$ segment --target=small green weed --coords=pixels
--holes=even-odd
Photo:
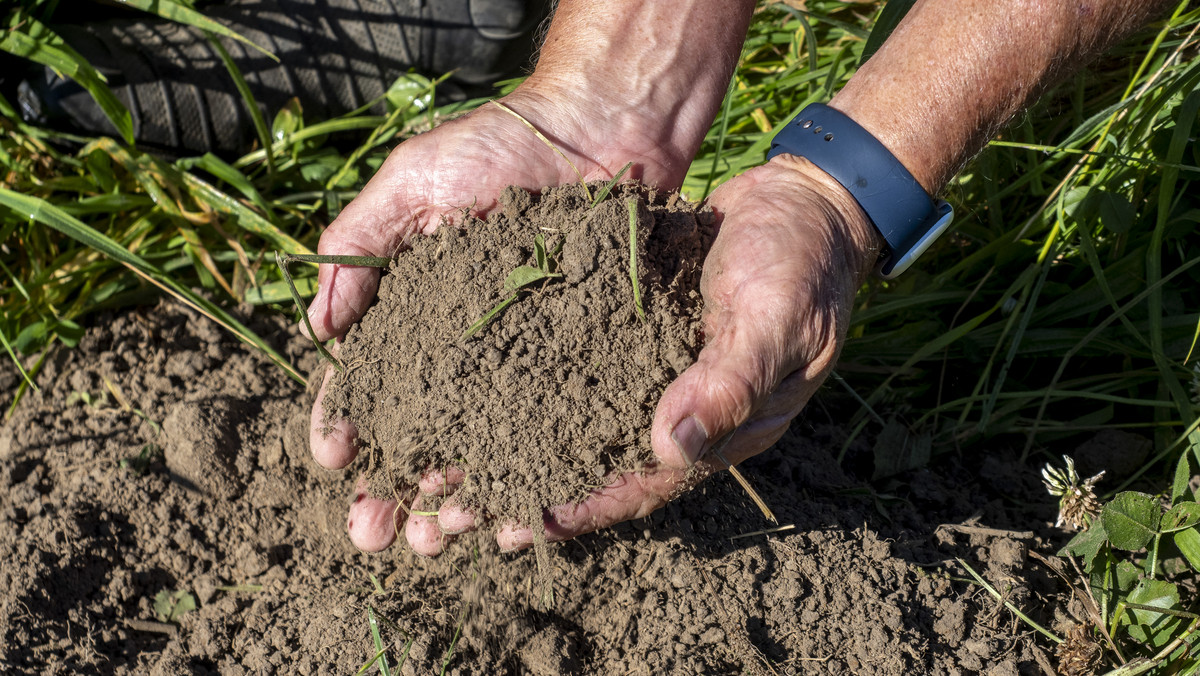
[[[1070,458],[1066,458],[1066,468],[1047,466],[1043,473],[1048,491],[1060,498],[1060,522],[1085,528],[1058,553],[1062,557],[1078,557],[1082,562],[1081,583],[1094,603],[1091,628],[1124,667],[1112,673],[1138,674],[1160,666],[1170,673],[1193,673],[1200,668],[1200,656],[1194,654],[1200,621],[1195,600],[1183,593],[1200,569],[1200,504],[1187,484],[1192,476],[1190,462],[1185,454],[1169,505],[1155,496],[1133,491],[1120,492],[1107,502],[1100,501],[1091,488],[1099,476],[1081,481]],[[1123,655],[1132,653],[1138,658],[1127,663]]]
[[[163,456],[163,449],[155,443],[146,443],[137,456],[122,459],[118,462],[118,466],[123,469],[127,469],[133,476],[140,476],[144,474],[152,463]]]
[[[197,608],[196,598],[186,590],[169,591],[163,589],[155,597],[153,606],[158,620],[165,623],[177,623],[180,618],[187,613],[193,611]]]
[[[503,290],[509,294],[468,327],[460,337],[460,341],[466,341],[472,337],[518,298],[520,291],[535,283],[563,277],[557,270],[556,256],[560,253],[564,239],[560,241],[554,251],[548,254],[546,250],[544,236],[538,233],[534,241],[534,265],[522,265],[512,270],[503,282]]]

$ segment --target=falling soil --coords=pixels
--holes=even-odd
[[[422,472],[455,464],[467,477],[455,498],[464,505],[505,521],[540,522],[543,507],[583,500],[613,473],[637,470],[651,460],[650,427],[654,407],[666,386],[696,358],[700,337],[699,266],[711,238],[712,213],[678,197],[623,183],[595,206],[581,185],[571,184],[534,195],[516,188],[507,189],[488,221],[471,220],[462,230],[446,226],[399,255],[381,282],[377,301],[348,333],[339,351],[345,370],[332,378],[325,405],[328,416],[349,418],[368,452],[374,489],[385,497],[401,485],[414,485]],[[516,269],[554,274],[516,292],[505,282]],[[507,298],[515,299],[474,334],[464,337],[468,327]],[[638,287],[631,280],[631,237],[636,233]]]
[[[344,519],[355,475],[321,470],[310,458],[306,435],[312,395],[201,316],[165,305],[101,318],[76,350],[55,350],[0,435],[0,673],[88,673],[149,674],[259,673],[352,674],[376,654],[367,609],[377,617],[392,673],[508,674],[1046,674],[1053,670],[1052,647],[968,578],[954,558],[961,557],[1032,618],[1062,635],[1068,634],[1067,591],[1029,551],[1053,552],[1068,536],[1047,526],[1055,512],[1034,471],[998,449],[984,455],[938,460],[931,467],[873,484],[870,444],[855,441],[843,463],[834,459],[848,435],[841,412],[854,410],[837,389],[823,389],[778,445],[742,466],[789,530],[746,536],[764,527],[761,516],[727,474],[718,475],[650,517],[549,547],[555,606],[544,607],[531,554],[497,554],[487,539],[456,540],[441,558],[425,559],[400,546],[373,556],[357,552],[348,542]],[[303,369],[317,370],[312,351],[281,319],[258,319],[253,326]],[[154,601],[163,592],[191,594],[197,608],[164,623]],[[21,380],[13,368],[0,366],[0,391],[11,396]]]

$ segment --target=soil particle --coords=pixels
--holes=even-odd
[[[331,380],[325,410],[350,418],[369,454],[376,493],[390,496],[399,484],[412,485],[424,471],[458,464],[468,475],[456,499],[501,520],[528,522],[531,509],[583,500],[609,473],[639,469],[653,458],[649,441],[650,417],[665,386],[694,360],[700,342],[699,262],[711,238],[711,212],[673,196],[622,184],[594,208],[578,184],[533,195],[512,187],[504,192],[500,206],[486,222],[469,222],[464,231],[447,227],[400,254],[382,281],[377,302],[348,334],[339,351],[346,370]],[[535,239],[543,239],[548,268],[557,275],[520,292],[515,301],[469,339],[462,339],[465,328],[511,294],[504,282],[517,266],[538,266]],[[637,270],[645,320],[639,319],[630,274],[630,204],[637,208]]]

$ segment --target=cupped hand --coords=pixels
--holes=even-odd
[[[626,520],[644,517],[725,465],[710,452],[723,441],[722,455],[734,464],[761,452],[777,441],[832,369],[843,341],[855,293],[878,255],[878,235],[856,202],[842,186],[804,159],[783,155],[722,185],[708,200],[719,218],[719,232],[705,262],[701,284],[705,305],[705,345],[696,362],[666,389],[658,405],[651,434],[658,465],[639,473],[625,473],[581,503],[547,509],[544,527],[547,540],[561,540]],[[533,534],[529,528],[506,527],[497,534],[501,548],[514,549],[532,544]]]
[[[574,166],[540,140],[523,121],[499,106],[488,105],[398,145],[357,198],[348,205],[320,238],[318,253],[325,255],[394,256],[412,236],[432,233],[442,222],[458,220],[465,211],[480,217],[495,207],[501,191],[511,184],[531,190],[578,180],[576,169],[588,180],[610,178],[630,157],[635,163],[630,175],[660,186],[678,185],[682,178],[682,162],[654,149],[660,146],[627,127],[615,128],[621,121],[588,109],[568,96],[546,96],[527,86],[501,101],[549,138]],[[346,524],[353,544],[364,550],[379,551],[394,542],[398,523],[403,523],[408,542],[421,554],[437,554],[445,542],[444,534],[460,532],[474,525],[470,514],[447,512],[440,525],[433,517],[407,514],[422,511],[423,498],[450,493],[461,478],[432,474],[407,491],[413,501],[402,512],[395,501],[372,498],[360,480]],[[364,314],[377,293],[379,271],[364,267],[321,265],[318,278],[319,290],[308,310],[314,333],[322,341],[340,337]],[[310,440],[315,461],[328,468],[343,468],[352,462],[357,453],[355,429],[346,420],[326,421],[322,402],[332,369],[328,369],[312,410]]]

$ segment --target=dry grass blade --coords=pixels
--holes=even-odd
[[[592,195],[582,174],[571,160],[551,141],[539,130],[531,123],[521,115],[504,104],[496,100],[492,100],[491,103],[517,119],[526,126],[546,145],[561,157],[572,169],[576,175],[579,182],[583,188],[588,199],[592,201]]]
[[[773,524],[778,524],[778,520],[769,507],[740,471],[726,459],[722,451],[714,449],[712,454],[718,458],[735,479],[741,486],[763,514],[765,518]]]

